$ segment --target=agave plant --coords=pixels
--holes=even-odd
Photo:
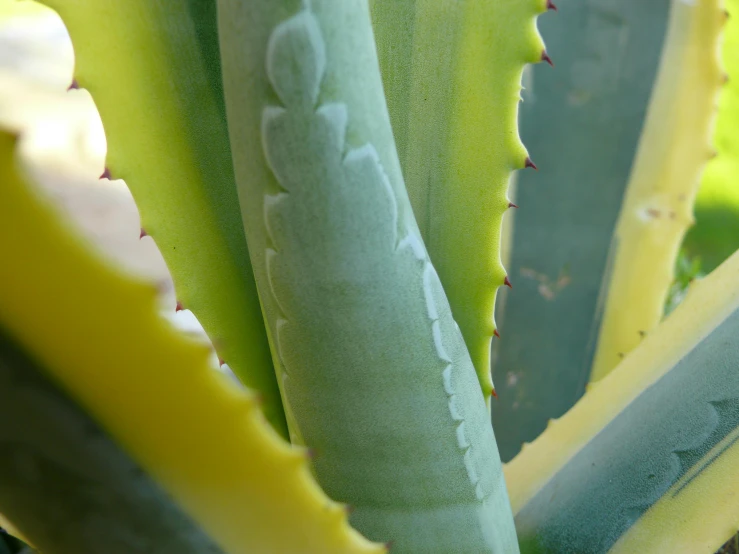
[[[156,286],[126,274],[93,251],[34,184],[18,160],[16,135],[0,134],[0,449],[0,510],[7,527],[41,553],[497,553],[714,552],[737,531],[739,516],[739,253],[690,287],[684,300],[663,319],[678,254],[701,180],[735,181],[739,173],[738,90],[725,75],[738,68],[739,33],[719,0],[563,0],[560,16],[546,20],[546,48],[535,24],[538,16],[557,7],[546,0],[44,0],[63,18],[77,57],[72,87],[88,89],[100,113],[109,148],[102,179],[125,179],[141,213],[141,235],[154,239],[173,277],[179,309],[191,310],[243,387],[208,366],[209,347],[176,332],[158,313]],[[558,66],[532,72],[528,64],[554,59]]]

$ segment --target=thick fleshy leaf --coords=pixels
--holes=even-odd
[[[311,476],[306,453],[286,444],[263,418],[255,395],[238,387],[206,364],[209,348],[180,335],[156,313],[156,288],[121,274],[90,253],[58,219],[44,200],[26,186],[15,170],[12,137],[0,134],[0,237],[0,258],[4,263],[0,276],[0,326],[39,371],[118,444],[224,552],[362,553],[383,552],[347,526],[345,508],[326,498]],[[96,431],[88,429],[88,443],[82,439],[68,448],[50,431],[41,434],[36,442],[53,453],[72,455],[71,447],[89,448],[101,463],[107,459],[96,450]],[[33,542],[42,544],[31,531],[45,524],[53,528],[54,521],[42,521],[38,513],[9,512],[0,494],[0,510]],[[27,468],[51,486],[85,487],[83,478],[72,484],[54,474],[54,467],[34,466],[31,460]],[[157,517],[168,519],[167,510],[147,522],[140,519],[155,503],[142,484],[143,505],[136,521],[158,532]],[[83,477],[96,480],[93,466],[75,469]],[[131,473],[132,464],[123,462],[105,469]],[[42,414],[49,418],[64,414],[52,406]],[[112,550],[105,547],[86,552],[137,552],[133,550]],[[19,448],[23,462],[23,441],[11,443],[11,448]],[[33,410],[33,402],[23,402],[24,409]],[[127,484],[137,486],[137,472]],[[64,505],[72,516],[78,507]],[[142,552],[153,551],[144,543]],[[100,529],[93,520],[91,530]],[[116,526],[119,535],[127,530]]]
[[[519,551],[489,416],[470,356],[416,225],[400,171],[382,87],[366,0],[259,1],[219,0],[219,9],[227,108],[245,227],[274,351],[278,357],[291,434],[315,451],[314,468],[319,481],[331,497],[354,506],[350,522],[373,540],[392,541],[392,552],[428,554],[455,552],[515,553]]]
[[[107,166],[113,178],[125,179],[140,209],[142,228],[156,241],[171,272],[180,305],[196,314],[222,358],[246,385],[262,394],[264,413],[277,430],[286,436],[285,422],[240,217],[223,104],[214,0],[50,0],[43,2],[60,13],[72,39],[76,58],[75,77],[77,85],[90,91],[100,113],[108,142]]]
[[[599,382],[562,418],[551,423],[545,432],[505,467],[523,552],[572,553],[634,552],[712,554],[736,531],[739,520],[739,483],[737,468],[739,453],[739,252],[690,290],[684,302],[611,373]]]
[[[674,277],[674,268],[680,246],[688,228],[693,222],[693,206],[703,168],[711,155],[711,138],[720,88],[724,81],[719,62],[719,36],[727,19],[722,0],[699,0],[692,2],[673,0],[666,45],[635,163],[615,232],[612,249],[613,270],[605,289],[605,305],[590,380],[597,381],[614,368],[626,354],[638,345],[645,333],[650,333],[663,317],[665,302]]]
[[[670,0],[554,0],[560,9],[557,17],[541,18],[541,29],[556,67],[532,66],[524,76],[521,111],[521,135],[541,171],[518,173],[514,202],[521,207],[515,212],[509,268],[514,290],[504,292],[497,315],[503,339],[494,343],[493,373],[499,397],[492,407],[494,424],[503,460],[510,460],[526,441],[530,441],[543,431],[549,418],[561,416],[584,392],[589,377],[602,310],[598,293],[609,272],[608,252],[658,66]]]
[[[16,524],[20,535],[31,538],[35,547],[48,554],[80,553],[141,554],[153,551],[172,554],[219,554],[223,552],[169,498],[156,483],[113,442],[92,419],[50,380],[48,374],[0,328],[0,443],[0,508]]]
[[[730,78],[722,89],[719,105],[719,115],[712,143],[718,155],[709,162],[703,174],[695,206],[696,225],[688,232],[684,245],[691,258],[700,258],[702,268],[706,271],[712,270],[739,247],[739,189],[732,180],[732,175],[739,175],[739,133],[735,132],[739,124],[739,83],[736,78]],[[722,63],[727,74],[733,76],[739,75],[739,23],[736,19],[739,14],[739,2],[735,0],[725,0],[725,7],[730,15],[722,41]]]
[[[502,214],[509,210],[508,183],[513,171],[530,165],[527,153],[518,136],[517,121],[523,66],[547,59],[543,43],[536,29],[536,17],[547,10],[547,0],[372,0],[371,7],[378,51],[394,134],[410,200],[422,234],[469,349],[486,399],[494,392],[490,371],[490,342],[495,332],[494,307],[496,292],[507,281],[506,272],[500,260]]]

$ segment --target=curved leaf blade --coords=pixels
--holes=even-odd
[[[612,249],[613,265],[590,380],[597,381],[614,368],[626,354],[638,345],[644,333],[650,332],[663,317],[666,298],[673,280],[678,251],[688,227],[693,224],[693,206],[703,168],[711,155],[711,138],[720,88],[724,80],[719,61],[719,38],[728,16],[722,9],[723,0],[701,0],[690,3],[673,0],[665,49],[630,180],[615,233]]]
[[[207,365],[208,348],[187,339],[157,315],[155,288],[118,273],[94,256],[59,221],[51,209],[26,186],[15,170],[11,137],[2,133],[0,143],[0,236],[16,238],[0,241],[0,259],[7,261],[0,275],[0,324],[38,365],[124,449],[225,552],[361,553],[384,552],[347,526],[345,509],[325,496],[311,476],[306,453],[286,444],[265,421],[254,394],[243,390]]]
[[[181,306],[194,312],[213,342],[219,355],[246,385],[262,394],[265,415],[279,433],[287,435],[279,392],[270,355],[239,210],[223,103],[216,25],[215,0],[49,0],[44,3],[59,12],[72,38],[76,56],[75,80],[90,91],[100,112],[108,143],[107,165],[113,177],[126,180],[140,209],[143,230],[155,240],[170,269]]]
[[[102,552],[117,554],[156,552],[175,554],[219,554],[223,553],[168,497],[78,406],[53,383],[27,354],[17,347],[4,329],[0,329],[0,418],[0,508],[17,526],[17,531],[33,540],[34,546],[48,554],[66,553],[93,554]]]
[[[736,470],[729,462],[737,455],[734,445],[739,434],[739,376],[737,370],[739,315],[739,252],[692,289],[682,304],[613,372],[599,382],[562,418],[553,422],[539,438],[526,448],[505,468],[524,552],[640,552],[660,543],[660,538],[679,551],[711,554],[735,532],[739,509]],[[710,510],[712,523],[701,527],[706,516],[686,499],[723,489],[724,511]],[[670,537],[674,524],[665,518],[676,514],[687,530]]]
[[[545,60],[544,45],[535,25],[538,16],[547,10],[547,0],[442,0],[373,0],[371,7],[385,90],[405,181],[418,224],[471,354],[487,402],[494,390],[490,369],[490,347],[496,329],[494,311],[496,293],[508,278],[501,260],[501,228],[504,213],[509,210],[508,183],[513,171],[529,166],[528,154],[518,136],[518,109],[524,65]]]
[[[531,67],[524,76],[521,110],[521,135],[542,170],[516,173],[516,203],[521,207],[515,213],[509,269],[514,286],[497,312],[503,340],[494,342],[493,375],[500,398],[492,404],[493,420],[503,460],[507,461],[545,429],[547,420],[561,416],[582,396],[589,378],[602,312],[599,291],[612,270],[608,252],[659,61],[670,0],[571,0],[559,3],[558,17],[542,19],[540,27],[557,67]]]
[[[280,360],[280,375],[292,432],[316,453],[313,468],[329,496],[353,506],[351,522],[372,540],[392,541],[394,551],[411,553],[482,552],[517,552],[517,542],[490,421],[470,357],[414,221],[395,152],[365,0],[290,2],[222,0],[219,5],[226,97],[235,159],[250,252],[263,254],[254,264],[274,350]]]

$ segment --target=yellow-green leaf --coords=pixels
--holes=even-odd
[[[89,90],[100,112],[108,143],[107,165],[113,178],[125,179],[140,209],[143,230],[155,240],[171,271],[180,305],[196,314],[221,357],[246,385],[260,392],[266,417],[283,436],[288,436],[243,230],[230,153],[223,102],[214,1],[186,0],[50,0],[43,2],[58,12],[71,35],[76,57],[75,77],[78,85]]]
[[[48,205],[26,185],[16,171],[13,155],[14,139],[4,133],[0,137],[0,251],[0,324],[20,347],[125,450],[224,551],[234,554],[248,552],[341,553],[382,552],[383,547],[371,544],[347,526],[344,507],[327,499],[312,478],[305,453],[286,444],[264,420],[254,394],[244,391],[207,365],[208,347],[187,340],[156,315],[156,288],[118,273],[90,253],[58,219]]]
[[[700,0],[689,2],[673,0],[667,37],[659,72],[612,245],[613,271],[607,283],[607,297],[590,379],[596,381],[602,378],[656,326],[662,318],[666,298],[673,279],[675,261],[685,233],[693,221],[693,205],[703,168],[711,155],[710,139],[720,88],[724,78],[719,63],[719,37],[727,17],[722,0]]]
[[[485,398],[489,401],[493,388],[490,367],[491,340],[495,332],[494,307],[496,292],[508,280],[500,256],[502,215],[509,209],[508,182],[513,171],[532,165],[519,138],[517,119],[524,65],[548,59],[536,26],[536,18],[548,9],[547,0],[372,0],[371,9],[386,96],[405,181],[418,224],[472,358]]]
[[[596,384],[564,417],[552,422],[541,436],[525,448],[505,468],[523,552],[628,552],[712,554],[736,531],[739,520],[739,480],[736,476],[739,424],[739,251],[689,292],[683,303],[612,372]]]

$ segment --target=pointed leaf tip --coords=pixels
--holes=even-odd
[[[495,328],[493,335],[499,338],[500,338],[500,334],[498,330],[496,329]]]
[[[510,281],[508,276],[505,276],[504,281],[504,285],[507,286],[512,289],[512,285]]]
[[[508,208],[518,208],[519,206],[511,202],[508,203]]]
[[[139,238],[141,239],[147,236],[148,236],[148,234],[143,227],[140,230],[140,236]]]
[[[547,3],[547,10],[552,10],[556,12],[558,9],[556,5],[550,0],[548,0]]]
[[[73,79],[67,90],[76,90],[80,88],[78,82],[75,80],[77,79]]]
[[[554,67],[554,64],[552,60],[546,51],[547,50],[543,50],[541,56],[541,61],[543,61],[547,62],[550,66]]]
[[[108,167],[105,167],[103,173],[100,175],[99,179],[106,179],[111,180],[111,175],[110,171]]]
[[[175,312],[178,312],[183,310],[184,309],[182,303],[179,301],[177,301],[175,309]]]
[[[533,169],[538,171],[538,168],[531,159],[531,158],[527,156],[525,160],[524,167],[527,168],[533,168]]]

